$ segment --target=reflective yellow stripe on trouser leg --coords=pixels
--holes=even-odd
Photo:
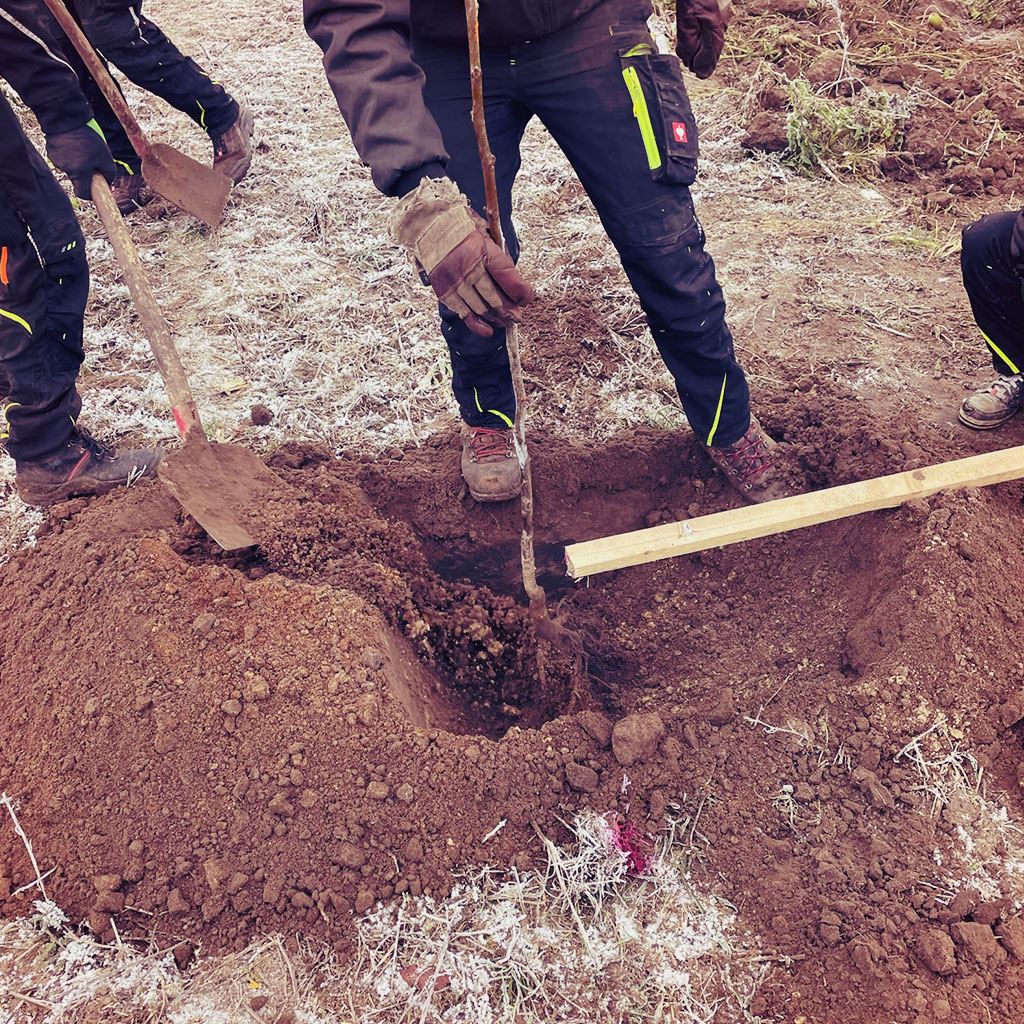
[[[714,436],[719,425],[723,405],[727,379],[727,375],[724,374],[718,404],[714,418],[706,443],[709,447],[712,445]]]
[[[514,429],[514,422],[505,414],[500,411],[491,409],[485,410],[481,406],[477,389],[474,387],[474,398],[477,409],[481,412],[485,412],[497,416],[506,424],[509,429]]]
[[[983,338],[993,351],[1011,370],[1014,375],[1020,374],[1021,370],[1016,365],[992,340],[983,330],[982,332]]]

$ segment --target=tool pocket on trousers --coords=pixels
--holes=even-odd
[[[654,180],[667,184],[691,185],[696,177],[699,151],[697,130],[678,59],[671,55],[655,53],[649,44],[641,43],[620,54],[623,78],[631,99],[647,161]]]

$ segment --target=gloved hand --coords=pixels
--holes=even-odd
[[[91,199],[91,181],[94,174],[98,172],[104,176],[109,183],[115,178],[115,164],[102,132],[94,118],[81,127],[49,136],[46,140],[47,155],[52,163],[66,174],[72,182],[75,195],[81,199]]]
[[[677,0],[677,31],[676,54],[689,69],[700,79],[708,78],[714,71],[724,46],[725,30],[731,18],[731,0]]]
[[[522,306],[535,299],[535,293],[521,276],[509,256],[493,242],[482,219],[473,212],[453,181],[447,178],[424,178],[416,188],[401,200],[391,220],[392,237],[409,251],[426,274],[431,286],[441,302],[460,316],[473,333],[486,337],[494,333],[494,328],[510,320],[518,321]]]

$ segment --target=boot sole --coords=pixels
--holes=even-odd
[[[996,420],[983,421],[972,419],[968,413],[961,407],[958,413],[959,422],[972,429],[979,430],[992,430],[998,428],[1014,417],[1020,410],[1019,408],[1005,416]]]
[[[73,482],[34,489],[28,486],[15,486],[19,497],[25,504],[39,507],[44,507],[77,497],[88,497],[101,495],[121,486],[126,486],[126,480],[99,487],[90,487],[87,491],[75,486]]]
[[[520,496],[522,489],[522,483],[517,487],[507,492],[501,492],[497,494],[491,493],[478,493],[469,487],[470,496],[476,501],[482,503],[497,503],[512,500]]]

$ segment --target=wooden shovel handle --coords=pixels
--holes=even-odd
[[[119,89],[93,47],[71,15],[62,0],[45,0],[46,4],[78,52],[90,73],[97,83],[128,136],[138,156],[144,160],[149,156],[150,145]]]
[[[158,304],[147,275],[106,181],[101,174],[95,174],[92,180],[92,198],[123,272],[171,402],[172,412],[181,435],[184,440],[191,430],[205,437],[187,378],[173,342],[169,327]]]

